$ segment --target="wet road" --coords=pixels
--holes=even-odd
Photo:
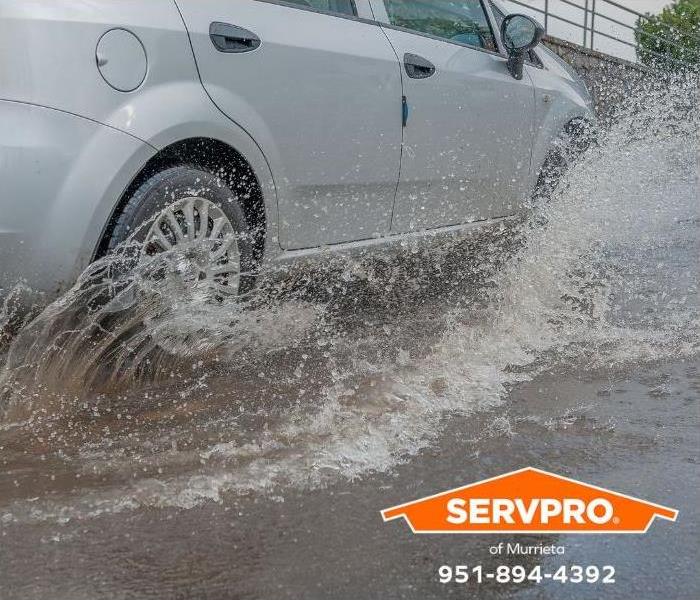
[[[204,303],[172,281],[154,283],[134,272],[118,301],[99,309],[90,301],[101,294],[99,265],[80,285],[23,329],[7,348],[1,379],[3,414],[0,424],[0,598],[409,598],[458,597],[695,598],[699,596],[698,561],[700,342],[697,258],[700,254],[696,122],[658,102],[652,111],[623,120],[569,175],[550,203],[539,204],[526,224],[485,234],[372,257],[339,259],[285,273],[284,286],[273,282],[245,307]],[[535,466],[681,510],[676,524],[658,520],[644,536],[558,536],[518,539],[565,545],[564,557],[518,559],[524,564],[614,564],[618,583],[608,586],[520,585],[442,586],[436,574],[440,564],[495,564],[487,551],[495,537],[413,536],[402,522],[381,523],[379,509],[525,466]]]
[[[493,583],[468,587],[468,593],[483,597],[564,598],[696,598],[700,590],[697,574],[699,503],[698,453],[700,365],[697,359],[678,363],[660,363],[629,371],[576,373],[554,370],[514,389],[505,405],[472,418],[451,418],[439,443],[391,472],[312,490],[288,489],[271,496],[249,493],[190,509],[146,509],[65,522],[5,526],[2,537],[3,598],[413,598],[465,596],[463,588],[439,585],[436,572],[440,564],[518,564],[533,565],[610,564],[617,568],[617,583],[601,592],[600,585],[563,590],[560,584],[506,586]],[[644,536],[604,536],[597,538],[569,536],[437,537],[412,535],[403,522],[382,523],[379,510],[396,503],[532,464],[679,508],[678,523],[657,521]],[[488,553],[488,545],[514,539],[525,542],[565,545],[566,555],[543,560],[532,557],[497,560]]]

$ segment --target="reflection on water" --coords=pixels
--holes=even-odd
[[[472,416],[501,404],[513,386],[552,368],[590,369],[696,355],[699,338],[697,282],[698,220],[696,90],[680,85],[632,100],[627,112],[570,171],[550,201],[538,202],[528,220],[514,228],[499,227],[480,236],[365,257],[331,258],[316,267],[295,267],[242,302],[209,303],[174,278],[152,279],[152,265],[125,268],[130,250],[89,267],[75,288],[22,328],[9,347],[1,382],[4,415],[0,425],[0,517],[6,520],[65,519],[145,506],[190,507],[231,492],[263,491],[282,496],[287,486],[318,486],[393,468],[436,441],[451,415]]]

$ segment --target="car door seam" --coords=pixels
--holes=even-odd
[[[530,83],[532,91],[533,105],[532,103],[533,109],[531,114],[530,155],[530,161],[528,173],[530,177],[532,177],[534,164],[534,152],[536,139],[536,130],[538,106],[537,103],[537,90],[535,82],[527,68],[524,69]]]
[[[273,169],[264,151],[258,142],[247,129],[224,112],[212,97],[204,84],[191,37],[190,32],[183,14],[176,0],[172,0],[182,21],[193,58],[198,78],[202,89],[213,105],[221,114],[238,127],[248,136],[259,150],[268,168],[272,181],[275,197],[275,203],[277,210],[277,216],[278,230],[276,235],[280,249],[284,249],[281,244],[279,235],[280,211],[278,190]]]
[[[383,24],[377,22],[379,27],[396,57],[396,63],[399,73],[401,84],[401,104],[402,118],[401,139],[399,157],[399,162],[398,175],[396,183],[389,229],[389,235],[392,232],[396,207],[396,202],[400,185],[402,173],[405,138],[405,131],[407,124],[407,119],[405,125],[403,124],[404,114],[404,101],[408,106],[408,101],[407,92],[405,84],[404,73],[402,66],[402,62],[397,51],[385,30]]]

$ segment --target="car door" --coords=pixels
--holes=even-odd
[[[510,215],[518,211],[526,196],[533,137],[534,107],[534,90],[529,77],[517,82],[508,72],[505,57],[499,53],[489,14],[480,0],[372,0],[373,9],[403,64],[403,77],[407,117],[405,129],[400,180],[395,204],[392,231],[401,232],[445,226]]]
[[[281,246],[290,250],[382,236],[389,232],[400,163],[401,141],[401,75],[398,60],[382,29],[367,20],[372,14],[367,0],[298,0],[291,2],[261,0],[176,0],[189,32],[203,85],[216,105],[255,139],[270,163],[278,196]]]

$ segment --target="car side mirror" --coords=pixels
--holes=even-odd
[[[512,14],[505,17],[501,26],[501,39],[508,53],[508,68],[513,77],[518,80],[522,79],[525,54],[538,45],[545,33],[544,28],[535,20],[525,15],[519,14]]]

